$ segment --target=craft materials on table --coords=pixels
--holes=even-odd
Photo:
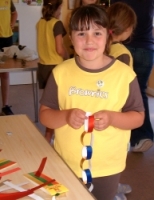
[[[11,169],[7,169],[15,165],[16,163],[16,162],[9,160],[5,159],[1,159],[3,160],[0,160],[0,178],[1,180],[2,176],[9,175],[7,174],[13,173],[19,170],[21,169],[18,167]]]
[[[0,162],[0,172],[3,170],[7,170],[5,169],[11,167],[16,164],[16,162],[9,160],[5,159],[1,159]]]
[[[18,192],[3,193],[1,192],[6,191],[6,189],[4,188],[0,189],[0,199],[3,200],[15,200],[23,197],[28,196],[35,200],[43,200],[43,198],[33,193],[36,190],[42,188],[46,193],[51,195],[52,200],[54,200],[57,198],[54,196],[57,196],[68,191],[68,190],[66,187],[59,183],[54,179],[52,179],[44,174],[42,172],[44,168],[47,158],[45,158],[47,157],[43,158],[39,167],[37,171],[29,173],[24,175],[26,177],[31,181],[36,184],[37,184],[37,186],[33,188],[27,190],[21,187],[21,186],[25,184],[18,184],[18,185],[13,183],[9,180],[2,182],[0,186],[2,186],[3,188],[4,185],[8,187],[8,191],[10,189],[14,189],[18,191]],[[15,172],[18,170],[20,170],[20,168],[18,167],[11,169],[6,169],[9,167],[13,167],[17,163],[13,161],[5,159],[1,159],[3,160],[0,160],[0,171],[5,170],[6,170],[8,171],[0,172],[0,178],[5,175]]]
[[[27,174],[23,175],[34,183],[38,185],[40,185],[46,182],[50,182],[50,184],[46,185],[43,187],[41,189],[48,194],[52,195],[53,196],[57,196],[63,193],[66,193],[68,190],[65,186],[57,182],[56,180],[49,177],[42,173],[43,170],[45,165],[46,161],[47,158],[43,158],[41,163],[37,171],[35,172],[31,172]]]
[[[41,174],[39,177],[35,176],[35,172],[30,172],[32,173],[25,174],[24,176],[34,183],[38,185],[41,185],[43,183],[47,182],[47,181],[51,183],[47,185],[46,185],[43,187],[41,189],[48,194],[52,195],[53,196],[57,196],[63,193],[66,193],[68,190],[65,186],[57,182],[56,180],[49,177],[42,173]]]
[[[33,194],[34,191],[46,185],[47,184],[49,184],[49,182],[47,182],[43,184],[27,190],[25,192],[25,190],[20,192],[6,193],[0,193],[0,199],[3,200],[16,200],[26,196],[28,196],[32,194]]]

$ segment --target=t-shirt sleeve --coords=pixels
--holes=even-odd
[[[55,38],[56,36],[61,34],[63,37],[66,35],[66,31],[64,27],[62,22],[61,21],[57,21],[55,24],[53,30]]]
[[[135,76],[135,79],[130,83],[129,94],[129,95],[125,104],[123,108],[122,107],[122,112],[133,111],[141,112],[145,110],[144,107],[142,98],[138,82],[137,78]]]
[[[11,2],[11,13],[15,12],[16,10],[16,9],[12,1]]]
[[[123,54],[119,56],[118,55],[117,59],[122,62],[128,65],[130,64],[130,58],[128,54]]]
[[[48,79],[47,83],[42,96],[40,100],[40,104],[41,104],[50,108],[57,110],[59,110],[58,97],[58,88],[53,75],[52,72]]]

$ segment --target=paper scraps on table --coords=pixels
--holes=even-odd
[[[12,173],[16,172],[17,171],[21,169],[18,167],[12,169],[6,170],[10,167],[11,167],[16,164],[16,162],[5,159],[1,159],[3,160],[0,160],[0,179],[4,176],[9,174]]]
[[[50,182],[45,182],[47,183],[41,184],[33,188],[29,189],[26,191],[21,192],[7,193],[0,193],[0,200],[16,200],[20,198],[22,198],[31,194],[36,190],[42,188],[40,187],[44,187],[46,185],[50,184]]]
[[[53,196],[57,196],[63,193],[66,193],[68,190],[65,186],[57,182],[56,180],[49,177],[42,173],[46,163],[47,159],[47,157],[43,158],[39,167],[37,171],[28,173],[28,174],[23,175],[34,183],[38,185],[45,183],[46,181],[50,182],[50,184],[43,187],[41,189],[48,194],[52,195]]]
[[[43,170],[46,163],[47,157],[46,157],[44,158],[43,158],[40,165],[38,169],[35,173],[35,176],[39,177],[41,174]]]
[[[68,190],[65,186],[57,182],[56,180],[49,177],[42,173],[41,174],[39,177],[35,176],[35,172],[30,172],[32,173],[25,174],[24,176],[34,183],[38,185],[39,185],[46,182],[47,181],[51,183],[47,185],[46,185],[43,187],[41,189],[48,194],[52,195],[53,196],[57,196],[63,193],[66,193]]]
[[[18,167],[16,168],[14,168],[1,173],[0,174],[0,179],[4,176],[15,172],[21,169]]]
[[[6,186],[4,183],[4,182],[9,181],[11,180],[7,180],[1,183],[0,184],[0,192],[4,192],[5,191],[13,189],[9,186]],[[30,182],[24,182],[16,185],[20,187],[25,185],[29,183]]]
[[[0,162],[0,173],[1,171],[13,166],[13,165],[18,164],[16,162],[9,160],[5,159],[1,159]]]
[[[20,186],[14,184],[9,181],[5,181],[4,184],[20,192],[26,191],[28,191]],[[43,198],[35,194],[29,194],[28,196],[35,200],[45,200]]]

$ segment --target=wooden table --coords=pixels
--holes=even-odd
[[[38,63],[38,59],[31,61],[25,61],[27,62],[17,59],[7,59],[3,62],[4,63],[0,62],[0,73],[5,72],[17,72],[26,71],[30,71],[32,76],[33,95],[34,102],[35,116],[35,122],[38,122],[38,87],[37,80],[35,84],[34,77],[34,71],[38,70],[37,69],[38,64],[36,63]]]
[[[30,172],[36,171],[40,164],[42,158],[47,157],[46,164],[44,168],[43,173],[50,177],[55,179],[59,182],[66,186],[69,190],[65,195],[56,197],[56,200],[93,200],[95,199],[70,169],[59,156],[33,124],[26,115],[14,115],[10,116],[0,116],[0,149],[3,149],[0,153],[0,159],[6,159],[16,161],[21,170],[6,176],[2,177],[1,182],[7,179],[11,179],[14,184],[19,184],[28,180],[22,175]],[[35,192],[44,199],[49,199],[51,200],[51,196],[47,194],[40,189]],[[30,188],[34,187],[34,183],[33,185],[30,181],[27,185],[22,187]],[[27,196],[21,199],[27,200],[32,198]],[[10,136],[8,132],[12,134]]]

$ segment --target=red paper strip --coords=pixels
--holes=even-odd
[[[43,158],[39,167],[35,174],[35,176],[39,177],[41,174],[44,168],[47,158],[46,156],[45,158]]]
[[[52,182],[48,181],[50,182],[47,182],[38,186],[35,187],[26,191],[21,192],[7,193],[0,193],[0,200],[16,200],[29,195],[31,194],[36,190],[40,188],[45,186],[46,185],[50,184]]]
[[[88,132],[92,132],[94,127],[94,116],[92,115],[93,116],[89,116],[88,119]]]
[[[0,180],[1,178],[1,177],[9,174],[17,171],[21,169],[18,167],[10,170],[8,170],[5,172],[0,173]]]

